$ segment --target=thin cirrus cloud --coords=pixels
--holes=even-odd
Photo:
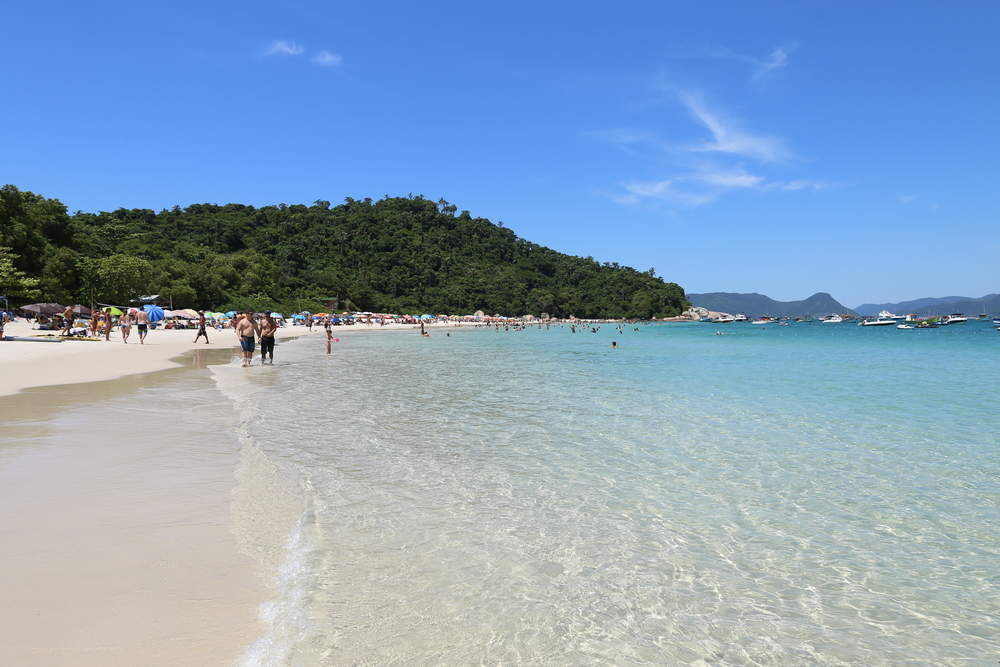
[[[692,208],[711,203],[728,193],[739,190],[760,192],[818,190],[825,189],[829,184],[816,181],[804,180],[783,181],[773,180],[741,170],[721,169],[704,169],[691,172],[680,173],[671,178],[658,181],[637,181],[622,184],[623,193],[612,195],[612,199],[618,203],[629,205],[647,201],[655,201]]]
[[[726,48],[703,48],[685,57],[703,57],[733,61],[744,64],[750,68],[751,72],[749,78],[749,83],[759,83],[774,73],[787,67],[791,56],[800,46],[800,42],[792,42],[772,48],[766,57],[761,58],[738,53]]]
[[[803,179],[785,180],[772,178],[750,170],[745,166],[746,162],[772,166],[781,166],[793,160],[794,154],[780,138],[752,132],[741,123],[706,103],[700,95],[685,91],[673,91],[691,117],[707,132],[708,136],[699,142],[669,145],[658,139],[655,134],[641,129],[618,128],[588,134],[634,154],[633,148],[641,145],[673,158],[676,166],[672,174],[661,180],[624,182],[618,194],[610,195],[619,204],[636,204],[644,201],[661,202],[684,207],[696,207],[708,204],[729,193],[738,191],[777,192],[819,191],[830,186],[825,182]]]
[[[338,54],[325,50],[322,50],[310,59],[312,63],[324,67],[338,67],[342,62],[342,57]]]
[[[296,42],[289,40],[275,40],[268,45],[264,50],[264,55],[280,57],[287,56],[299,56],[305,53],[305,48]],[[310,62],[318,66],[329,68],[334,68],[342,64],[343,59],[341,55],[328,50],[320,50],[310,58]]]
[[[699,96],[689,93],[681,93],[681,100],[694,118],[707,129],[712,136],[711,140],[687,148],[691,151],[723,153],[752,158],[765,162],[782,162],[793,156],[781,140],[773,137],[752,134],[742,129],[734,122],[725,118],[722,114],[710,109]]]
[[[300,55],[304,52],[304,48],[295,42],[288,40],[275,40],[268,45],[264,51],[264,55],[271,56],[296,56]]]

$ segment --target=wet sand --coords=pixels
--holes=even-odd
[[[114,381],[38,388],[0,398],[0,538],[4,552],[0,578],[0,663],[14,665],[209,665],[235,664],[243,647],[258,637],[257,606],[267,595],[255,561],[242,552],[232,526],[234,474],[241,448],[233,429],[238,419],[230,403],[217,389],[205,363],[231,358],[231,350],[210,354],[188,354],[180,361],[189,367],[126,377]]]

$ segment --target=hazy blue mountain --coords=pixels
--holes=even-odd
[[[989,294],[978,298],[955,296],[924,298],[895,303],[871,304],[863,304],[855,308],[856,313],[868,316],[877,314],[884,309],[897,314],[915,313],[920,314],[947,314],[961,312],[970,315],[977,315],[982,312],[993,313],[1000,313],[1000,294]]]
[[[718,293],[688,294],[688,300],[694,305],[717,311],[735,314],[742,313],[750,317],[767,315],[776,316],[816,316],[837,313],[853,313],[850,309],[838,302],[829,293],[819,292],[803,300],[783,302],[774,300],[764,295],[756,293],[736,293],[716,292]]]

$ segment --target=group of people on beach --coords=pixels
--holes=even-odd
[[[96,312],[91,316],[89,326],[91,336],[98,339],[103,332],[105,341],[109,341],[112,330],[117,326],[120,332],[123,343],[127,344],[133,325],[136,328],[140,344],[144,344],[149,331],[150,320],[149,315],[145,310],[137,308],[128,311],[119,316],[116,323],[112,312],[108,310]],[[62,314],[63,328],[61,332],[63,336],[71,336],[74,322],[74,312],[72,306],[68,306]]]
[[[275,334],[279,325],[270,312],[265,312],[262,317],[256,319],[251,311],[246,311],[237,315],[234,321],[233,327],[240,344],[242,356],[242,367],[251,367],[257,339],[259,339],[261,351],[261,365],[269,360],[272,365],[274,358]],[[204,325],[204,314],[200,313],[201,317],[198,336],[204,335],[207,344],[208,340]]]

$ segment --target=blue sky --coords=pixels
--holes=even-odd
[[[976,296],[1000,289],[1000,180],[999,4],[994,3],[884,2],[502,2],[172,2],[7,3],[0,54],[5,64],[0,109],[6,130],[0,151],[0,181],[59,198],[73,210],[155,209],[201,202],[266,204],[421,194],[505,223],[521,236],[562,251],[655,270],[691,291],[758,291],[783,300],[827,290],[846,305],[950,294]]]

